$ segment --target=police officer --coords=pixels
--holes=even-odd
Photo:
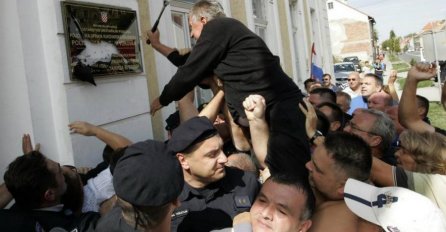
[[[110,232],[117,231],[121,232],[130,231],[161,231],[165,232],[170,230],[171,215],[174,208],[179,205],[178,197],[184,185],[184,180],[181,168],[173,153],[169,151],[164,143],[151,140],[136,143],[128,147],[115,166],[113,174],[113,184],[116,192],[117,200],[117,207],[113,208],[105,217],[101,218],[96,229],[97,232],[105,231]]]
[[[216,229],[231,227],[233,217],[242,212],[249,211],[251,204],[254,200],[259,190],[259,184],[254,174],[225,166],[227,159],[222,150],[223,142],[210,121],[205,117],[195,117],[183,123],[177,128],[173,132],[172,138],[168,141],[168,147],[175,153],[183,171],[185,182],[184,187],[179,197],[181,206],[174,211],[172,215],[172,231],[210,231]]]

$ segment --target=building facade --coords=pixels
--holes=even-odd
[[[165,120],[175,109],[175,103],[165,107],[153,117],[149,114],[149,103],[158,96],[177,69],[164,57],[145,44],[145,33],[157,18],[163,5],[163,1],[143,0],[109,0],[67,1],[72,2],[124,8],[136,11],[139,31],[139,39],[144,71],[140,73],[121,75],[111,75],[95,78],[97,86],[71,79],[69,73],[70,67],[67,58],[67,48],[60,0],[27,1],[5,0],[0,3],[2,19],[0,25],[2,32],[0,47],[3,53],[0,64],[1,80],[0,88],[2,115],[0,125],[2,135],[0,142],[0,173],[3,174],[8,164],[21,153],[21,140],[23,133],[30,133],[33,142],[41,144],[41,151],[49,157],[63,164],[73,164],[77,166],[95,166],[102,158],[102,151],[104,144],[95,138],[81,136],[70,132],[67,125],[74,121],[86,121],[127,137],[133,141],[151,139],[166,140]],[[316,49],[323,58],[320,65],[326,70],[331,70],[332,63],[326,4],[324,0],[219,0],[228,16],[238,19],[263,38],[275,55],[279,56],[284,70],[302,89],[304,80],[310,76],[311,52],[311,44],[315,44]],[[161,18],[158,28],[161,34],[161,41],[172,47],[182,48],[191,46],[187,13],[195,1],[171,1]],[[204,101],[210,97],[208,93],[199,90],[197,102]]]
[[[341,60],[345,57],[352,56],[358,56],[359,59],[363,61],[373,61],[375,56],[375,46],[373,38],[373,25],[375,24],[375,20],[370,16],[346,4],[346,1],[334,0],[327,0],[328,15],[328,19],[330,27],[332,52],[336,59]]]

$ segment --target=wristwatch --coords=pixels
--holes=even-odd
[[[318,130],[317,129],[315,133],[309,140],[309,142],[312,144],[314,144],[314,141],[317,137],[322,136],[323,136],[322,132],[321,132]]]

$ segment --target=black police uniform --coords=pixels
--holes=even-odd
[[[0,209],[0,231],[12,231],[16,232],[27,231],[34,231],[38,232],[49,231],[56,228],[62,229],[68,231],[73,231],[84,232],[95,231],[96,224],[100,217],[99,213],[92,212],[84,213],[79,216],[72,215],[67,215],[63,212],[58,212],[35,210],[5,209]]]
[[[249,210],[259,190],[260,185],[253,173],[247,172],[234,168],[228,167],[224,178],[201,189],[197,189],[193,188],[186,183],[180,196],[181,206],[174,211],[172,215],[172,231],[192,231],[196,232],[205,231],[210,231],[223,228],[232,227],[232,220],[238,214]]]

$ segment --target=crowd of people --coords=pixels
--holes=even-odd
[[[69,126],[71,131],[86,136],[93,136],[105,143],[102,162],[92,168],[79,168],[59,163],[46,157],[39,146],[33,146],[29,134],[22,137],[23,153],[10,163],[4,175],[4,183],[0,187],[0,231],[277,231],[281,232],[330,231],[446,231],[446,131],[431,125],[428,117],[429,103],[424,97],[416,95],[416,83],[436,76],[436,66],[428,63],[418,63],[409,71],[401,98],[395,93],[396,72],[391,72],[388,83],[384,85],[382,77],[372,73],[350,73],[347,88],[334,85],[329,74],[324,75],[323,84],[311,79],[305,80],[305,94],[281,68],[279,58],[272,54],[262,39],[237,20],[226,17],[220,3],[210,0],[202,0],[194,4],[189,17],[191,35],[196,41],[194,48],[185,52],[161,44],[158,31],[147,33],[153,48],[168,58],[178,69],[158,98],[151,103],[151,114],[174,101],[178,101],[178,111],[166,118],[168,141],[151,140],[132,142],[123,136],[82,121],[73,122]],[[194,90],[196,86],[210,88],[215,97],[204,106],[194,107]],[[442,103],[446,111],[446,88],[443,87]]]

